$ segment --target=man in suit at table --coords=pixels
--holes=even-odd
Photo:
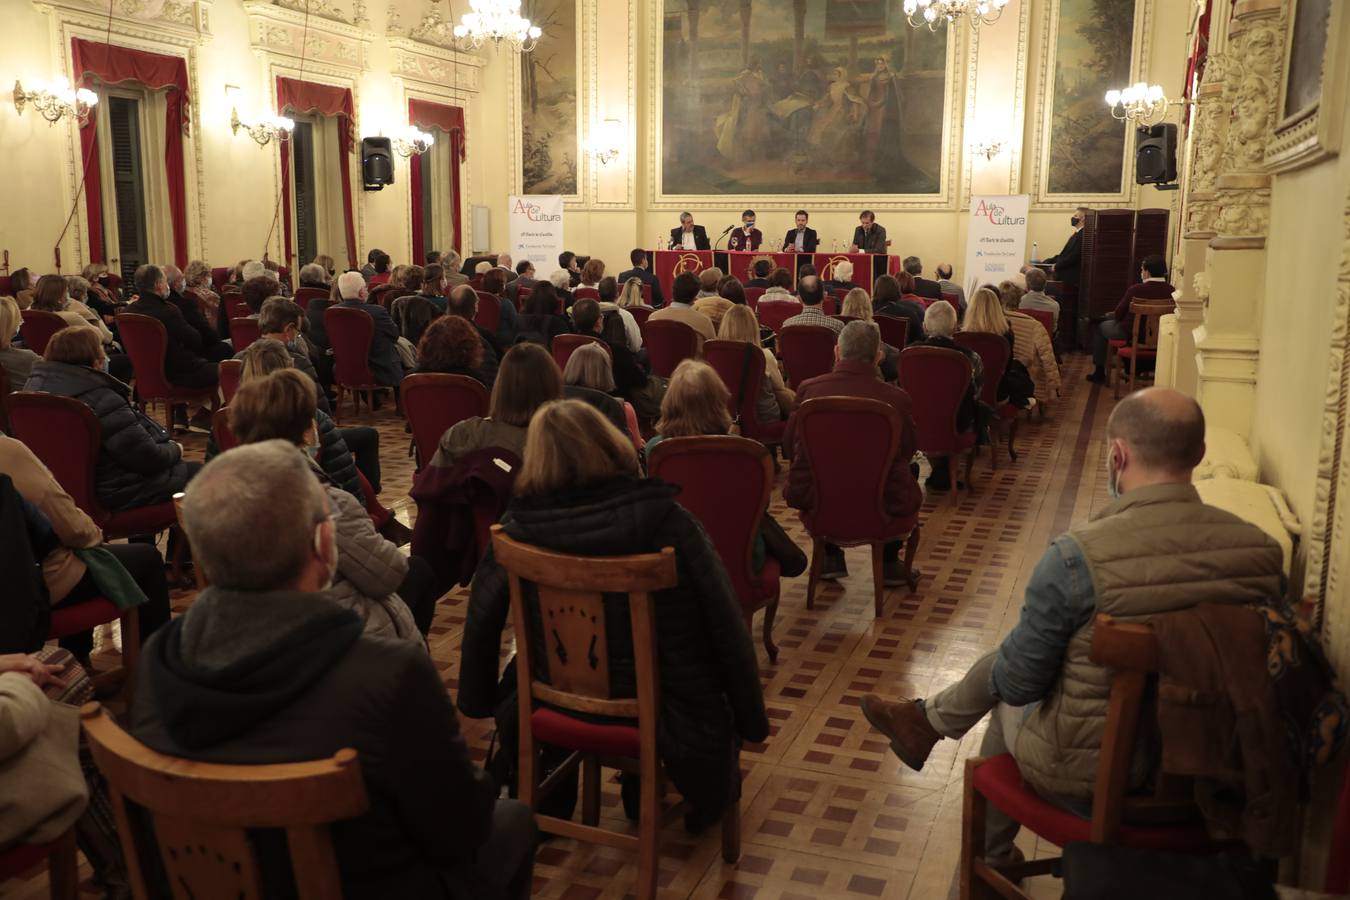
[[[689,211],[681,212],[680,219],[681,225],[670,232],[670,249],[679,250],[711,250],[711,245],[704,227],[695,224],[693,216]]]
[[[875,254],[887,254],[887,237],[885,228],[876,223],[874,213],[870,210],[865,210],[860,213],[860,225],[855,230],[850,251],[855,253],[860,252]]]
[[[665,302],[659,279],[650,270],[650,261],[645,250],[636,247],[630,253],[630,260],[632,268],[619,274],[616,279],[621,289],[624,284],[631,278],[637,278],[650,287],[651,295],[651,305],[655,308],[661,308]]]
[[[795,214],[795,228],[787,231],[783,243],[782,252],[814,253],[817,249],[818,243],[818,236],[816,231],[808,226],[809,214],[804,210],[798,210]]]
[[[1041,261],[1052,264],[1055,279],[1075,286],[1079,284],[1081,268],[1081,250],[1083,230],[1090,209],[1086,207],[1078,207],[1070,219],[1074,230],[1059,253]]]
[[[742,214],[742,227],[732,230],[728,243],[728,251],[757,251],[763,242],[763,236],[761,231],[755,227],[755,214],[753,210],[747,209]]]

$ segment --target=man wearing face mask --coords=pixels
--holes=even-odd
[[[471,761],[448,693],[422,642],[374,636],[357,611],[336,601],[329,587],[339,567],[338,513],[293,441],[269,440],[239,447],[215,458],[186,490],[181,519],[209,586],[200,592],[189,611],[158,631],[143,652],[130,718],[132,735],[163,754],[218,763],[260,764],[329,758],[341,748],[354,748],[372,805],[367,813],[334,826],[331,833],[345,896],[524,898],[528,896],[536,835],[530,809],[517,801],[497,800],[497,785]],[[289,875],[283,840],[261,856],[265,883]]]
[[[203,333],[188,322],[179,306],[172,301],[169,283],[163,270],[157,266],[146,263],[134,272],[133,283],[137,298],[125,311],[158,319],[164,326],[167,338],[164,362],[164,376],[171,385],[194,388],[215,388],[218,383],[217,361],[228,357],[230,350],[227,345],[221,350],[216,344],[205,339]],[[202,408],[185,424],[193,430],[208,433],[210,429],[210,414]]]
[[[742,227],[733,230],[728,242],[728,249],[732,251],[757,251],[762,243],[763,237],[762,232],[755,226],[756,216],[753,210],[746,209],[742,214]]]
[[[935,744],[943,737],[959,739],[989,713],[993,715],[979,755],[1013,754],[1024,780],[1046,799],[1080,816],[1089,815],[1110,690],[1110,673],[1089,659],[1094,617],[1098,612],[1135,621],[1203,603],[1259,604],[1282,595],[1284,578],[1281,549],[1266,533],[1232,514],[1204,504],[1191,483],[1192,470],[1204,456],[1205,417],[1195,400],[1168,388],[1152,388],[1132,394],[1115,406],[1107,425],[1105,455],[1111,502],[1052,543],[1029,580],[1019,621],[998,647],[980,659],[961,680],[924,700],[886,701],[872,694],[863,697],[862,708],[869,721],[890,739],[892,749],[909,768],[921,769]],[[1020,856],[1012,845],[1018,824],[990,806],[984,855],[993,864],[1016,862]],[[1140,787],[1150,773],[1137,764],[1129,786]]]
[[[1090,209],[1086,207],[1078,207],[1069,220],[1074,230],[1059,253],[1043,260],[1043,262],[1053,264],[1054,279],[1076,286],[1079,284],[1081,267],[1081,250],[1083,230]]]

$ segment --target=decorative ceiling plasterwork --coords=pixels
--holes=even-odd
[[[341,18],[329,17],[336,14],[330,0],[310,0],[311,6],[308,15],[304,12],[304,0],[245,0],[243,5],[249,21],[250,42],[255,51],[272,55],[279,60],[299,60],[302,56],[301,40],[306,69],[338,75],[351,76],[367,70],[369,42],[375,37],[364,25],[355,23],[355,13]],[[357,3],[360,12],[364,17],[364,4]]]
[[[176,46],[192,47],[211,38],[209,18],[213,0],[113,0],[112,33],[147,39],[160,39]],[[37,0],[33,7],[45,14],[54,14],[61,23],[105,30],[108,26],[108,4],[99,0]]]
[[[480,56],[457,50],[453,36],[453,23],[445,16],[441,3],[434,3],[417,24],[402,34],[401,17],[392,3],[389,8],[387,43],[393,54],[392,75],[445,89],[452,93],[466,92],[477,93],[480,89],[481,70],[485,63]]]

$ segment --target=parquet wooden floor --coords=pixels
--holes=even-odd
[[[939,744],[921,774],[903,767],[857,709],[863,693],[922,697],[962,675],[971,662],[998,642],[1019,616],[1023,586],[1051,538],[1107,501],[1100,440],[1111,403],[1108,393],[1084,383],[1087,358],[1073,355],[1064,361],[1065,396],[1045,416],[1021,423],[1016,464],[1004,457],[992,472],[987,451],[976,461],[975,494],[934,494],[925,502],[917,564],[923,575],[918,591],[889,590],[882,618],[873,618],[870,568],[864,550],[848,551],[850,576],[818,591],[815,611],[805,609],[805,577],[785,582],[775,633],[782,652],[773,666],[760,650],[764,687],[773,726],[768,742],[744,748],[742,812],[743,856],[736,866],[722,863],[716,828],[696,840],[675,824],[664,832],[659,881],[662,897],[776,900],[954,898],[954,875],[960,840],[961,762],[979,748],[983,725],[960,741]],[[637,857],[612,849],[555,838],[542,846],[537,857],[534,895],[551,900],[619,900],[631,895]],[[416,512],[406,494],[414,471],[402,422],[387,405],[377,413],[342,420],[374,425],[381,430],[384,498],[407,521]],[[467,590],[442,598],[430,638],[431,650],[450,692],[455,692]],[[781,499],[781,480],[770,510],[809,552],[808,535]],[[615,781],[604,791],[602,815],[608,825],[626,829]],[[480,761],[490,742],[490,722],[465,721],[465,732]],[[45,897],[45,876],[22,882],[14,897]],[[1031,882],[1038,895],[1058,896],[1058,882],[1044,878]],[[1020,842],[1030,856],[1045,852],[1024,835]],[[191,604],[190,593],[175,595],[177,611]],[[185,442],[198,454],[205,441],[195,435]]]

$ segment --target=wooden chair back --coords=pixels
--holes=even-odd
[[[1130,345],[1137,355],[1139,350],[1156,350],[1158,343],[1161,317],[1172,312],[1175,305],[1170,301],[1136,301],[1130,303],[1130,312],[1133,318]]]
[[[106,780],[134,896],[143,900],[151,896],[142,864],[152,835],[174,898],[204,897],[261,898],[263,893],[262,869],[247,832],[251,829],[285,830],[295,885],[301,900],[341,897],[342,889],[329,829],[332,823],[362,816],[370,806],[355,750],[341,749],[330,759],[298,763],[259,765],[225,765],[194,762],[157,753],[127,734],[98,703],[89,703],[80,712],[94,761]],[[153,826],[151,833],[135,824],[129,804],[136,804],[148,814]]]

